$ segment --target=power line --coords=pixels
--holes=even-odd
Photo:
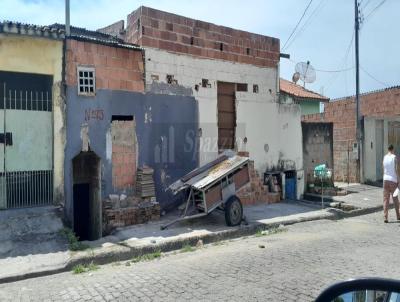
[[[354,67],[349,67],[347,68],[345,67],[347,63],[348,58],[350,51],[352,48],[355,35],[355,31],[353,30],[352,36],[349,43],[348,48],[347,46],[346,51],[341,61],[342,62],[338,64],[342,66],[341,70],[346,71],[350,70],[354,70],[355,66],[354,62],[352,65]],[[341,73],[339,72],[335,72],[330,78],[326,88],[328,89],[330,87],[336,82],[338,78]]]
[[[283,50],[284,50],[286,45],[290,39],[293,35],[297,28],[301,22],[305,15],[308,10],[308,9],[313,1],[314,0],[310,0],[310,1],[306,7],[301,17],[294,28],[289,37],[286,41],[282,49]]]
[[[335,70],[319,69],[314,68],[315,71],[327,73],[339,73],[348,71],[354,69],[354,65],[353,67],[351,67]],[[288,60],[294,64],[297,64],[297,62],[291,59]]]
[[[332,73],[337,73],[346,72],[354,69],[356,67],[352,66],[354,67],[350,67],[336,70],[331,70],[315,69],[315,70],[319,72]]]
[[[386,1],[387,0],[383,0],[371,11],[370,12],[366,17],[365,16],[364,22],[368,20],[367,19],[377,11]]]
[[[363,7],[363,9],[365,9],[371,1],[372,0],[367,0],[367,1]]]
[[[314,10],[308,18],[304,23],[302,27],[299,29],[290,42],[287,46],[286,49],[288,49],[296,39],[297,38],[298,38],[311,22],[310,22],[314,16],[315,15],[320,11],[323,6],[322,4],[326,4],[326,0],[321,0],[317,7]]]
[[[376,81],[378,83],[384,86],[385,87],[391,86],[389,85],[388,84],[381,81],[376,78],[368,72],[361,66],[360,65],[360,69],[367,75],[372,79]]]

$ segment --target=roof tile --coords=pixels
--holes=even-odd
[[[287,80],[280,78],[280,91],[295,97],[305,99],[309,99],[321,101],[329,101],[329,98],[315,92],[308,90],[301,86]]]

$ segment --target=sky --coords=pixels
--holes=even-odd
[[[245,1],[233,0],[204,0],[200,1],[184,0],[116,0],[71,0],[71,25],[94,30],[120,20],[126,20],[127,15],[138,7],[143,5],[201,20],[278,38],[281,42],[281,52],[290,54],[290,60],[281,58],[280,69],[281,77],[291,80],[296,63],[309,61],[316,71],[316,82],[306,84],[306,88],[324,94],[332,99],[355,94],[354,15],[354,0],[250,0]],[[359,0],[363,19],[360,32],[360,91],[366,92],[392,86],[400,85],[400,45],[398,19],[400,15],[400,0]],[[64,0],[0,0],[0,20],[8,20],[41,25],[64,22]],[[310,2],[309,8],[288,43],[286,42]],[[380,4],[379,8],[374,10]]]

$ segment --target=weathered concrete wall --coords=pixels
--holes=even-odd
[[[333,123],[302,123],[303,143],[303,153],[305,180],[305,184],[312,183],[314,182],[314,169],[317,165],[322,164],[327,164],[329,168],[333,168]]]
[[[34,37],[0,34],[0,70],[18,72],[44,74],[53,76],[53,122],[53,147],[54,179],[54,200],[58,203],[63,202],[64,198],[64,169],[63,171],[64,155],[65,127],[64,120],[65,106],[61,88],[62,72],[63,42],[58,40],[54,40]]]
[[[114,90],[97,90],[95,97],[91,98],[78,96],[76,87],[72,86],[67,89],[68,104],[67,111],[67,142],[65,161],[66,214],[71,220],[72,210],[72,159],[82,150],[81,128],[85,129],[82,133],[87,132],[89,148],[97,154],[101,160],[102,180],[102,199],[113,193],[121,194],[124,190],[112,188],[112,141],[110,136],[112,115],[124,116],[131,115],[135,119],[138,148],[138,166],[147,165],[154,168],[154,178],[156,185],[157,200],[165,209],[172,201],[165,192],[169,184],[198,166],[198,161],[186,140],[188,133],[196,133],[198,127],[197,118],[197,101],[192,97],[156,95]],[[96,114],[92,115],[86,113],[96,111]]]
[[[289,105],[280,104],[278,107],[278,112],[276,116],[280,130],[278,135],[279,139],[279,163],[284,170],[295,170],[297,179],[297,191],[296,195],[298,200],[304,192],[304,177],[303,158],[302,141],[301,118],[301,111],[300,106],[295,104]]]
[[[277,165],[280,157],[280,152],[292,148],[298,153],[291,160],[301,157],[301,143],[298,147],[286,146],[280,146],[278,134],[280,130],[280,117],[279,104],[277,104],[277,68],[261,68],[253,65],[233,63],[224,61],[199,58],[186,55],[176,54],[156,49],[146,48],[146,90],[152,93],[192,95],[199,101],[199,127],[201,131],[200,162],[204,163],[214,158],[218,152],[216,143],[218,138],[217,115],[217,81],[248,84],[248,92],[236,92],[236,109],[237,117],[236,142],[238,151],[249,151],[251,157],[255,162],[255,168],[263,173],[267,167]],[[289,124],[293,122],[300,130],[299,110],[290,112]],[[173,75],[176,82],[172,85],[166,84],[167,75]],[[202,79],[207,79],[209,84],[207,87],[202,87]],[[258,93],[253,93],[253,85],[258,85]],[[244,143],[246,137],[248,142]]]

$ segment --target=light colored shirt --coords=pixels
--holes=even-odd
[[[389,153],[388,154],[384,156],[383,163],[384,171],[384,175],[383,179],[386,180],[398,183],[396,169],[396,155]]]

